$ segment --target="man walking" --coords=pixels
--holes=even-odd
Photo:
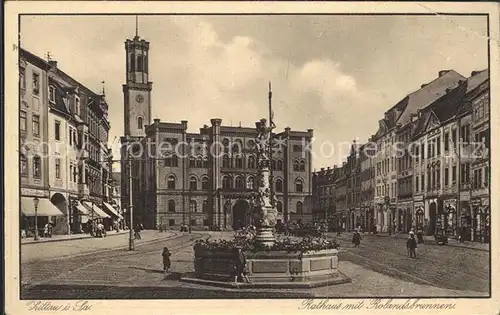
[[[415,237],[414,233],[410,233],[410,237],[408,239],[406,244],[408,251],[408,253],[410,258],[416,258],[416,254],[417,242],[415,239]]]

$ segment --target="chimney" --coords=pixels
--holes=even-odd
[[[187,130],[187,125],[188,121],[186,120],[181,120],[181,124],[184,130]]]
[[[327,168],[328,172],[330,169],[329,165]]]
[[[325,168],[323,167],[320,169],[322,173],[323,171],[324,173]]]
[[[481,72],[479,71],[472,71],[471,74],[471,76],[474,76],[478,74],[479,73]]]
[[[53,60],[49,60],[48,63],[49,64],[51,68],[55,68],[56,70],[57,66],[57,61]]]
[[[159,124],[160,123],[160,119],[156,118],[154,120],[154,124]]]
[[[451,71],[452,70],[441,70],[440,72],[439,70],[438,76],[441,77]]]

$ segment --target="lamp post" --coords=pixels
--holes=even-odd
[[[34,197],[33,201],[35,210],[35,214],[34,231],[34,239],[36,242],[39,238],[38,233],[38,226],[37,222],[38,218],[38,209],[39,201],[38,197]]]

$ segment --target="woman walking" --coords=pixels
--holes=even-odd
[[[360,232],[359,234],[358,230],[355,230],[353,235],[353,239],[352,242],[354,245],[354,247],[359,247],[361,238]]]

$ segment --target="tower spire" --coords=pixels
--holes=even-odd
[[[138,15],[136,15],[136,35],[134,36],[139,37],[138,34]]]

